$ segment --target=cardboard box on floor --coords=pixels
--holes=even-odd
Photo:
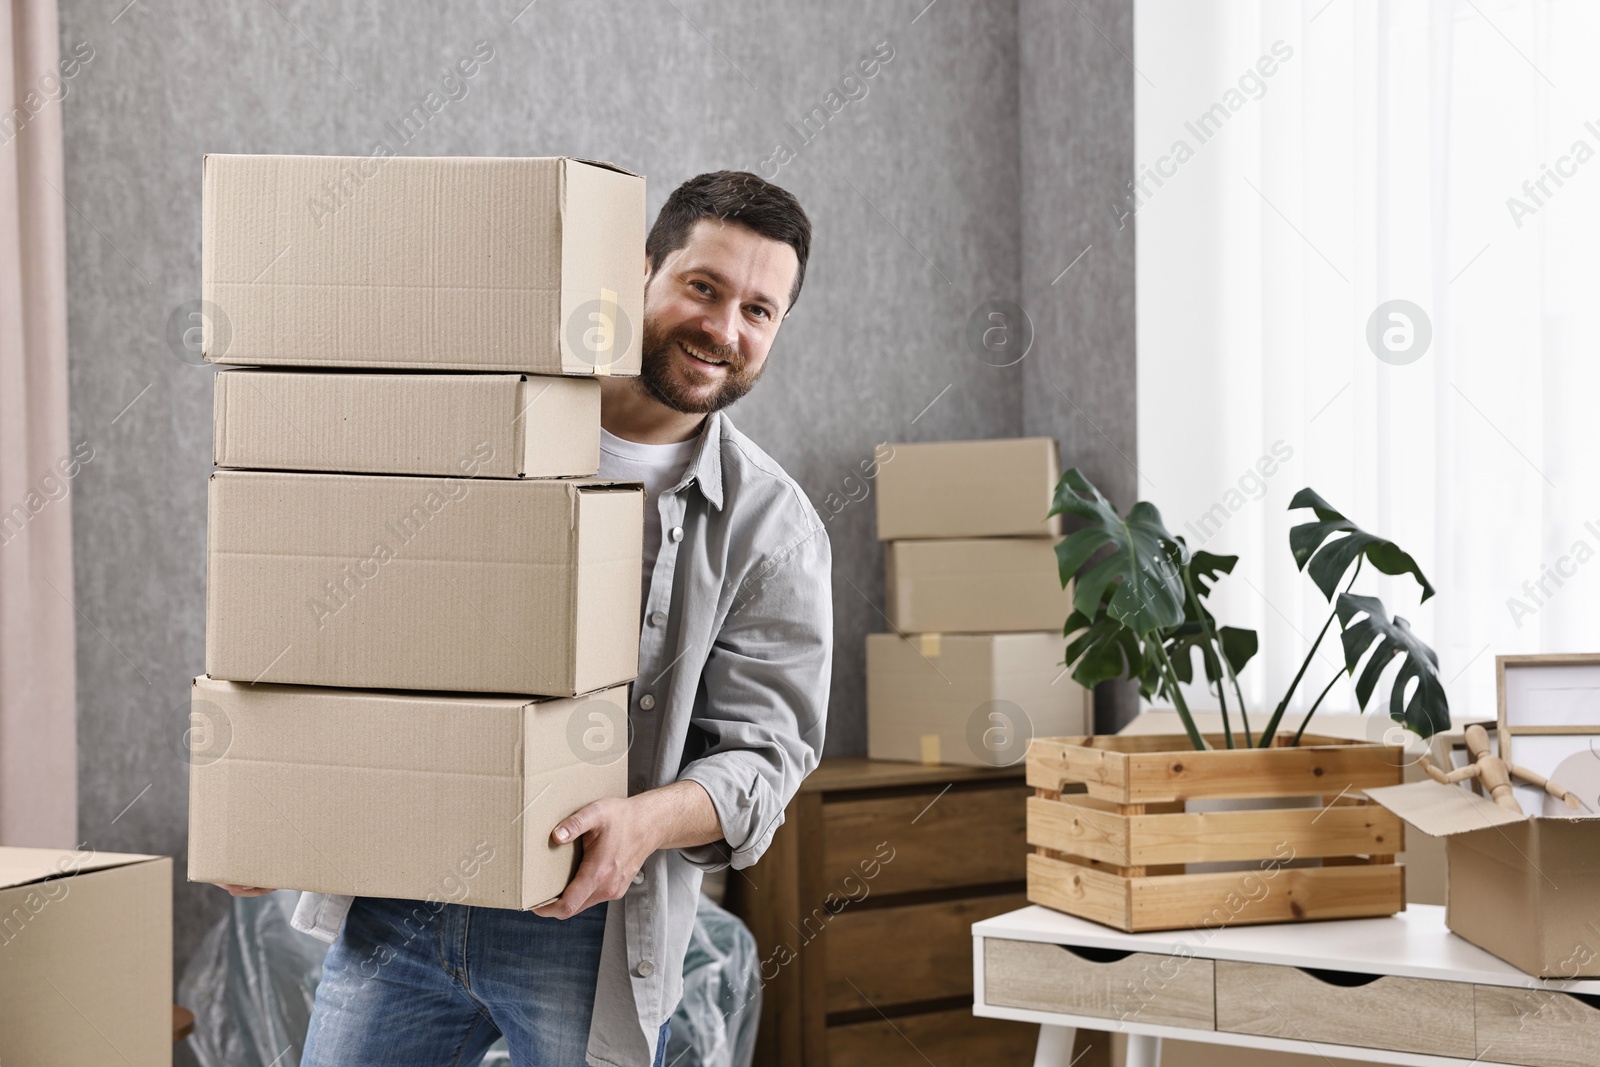
[[[206,672],[217,679],[314,685],[571,696],[633,679],[637,672],[643,491],[639,483],[595,480],[510,480],[221,471],[209,480]]]
[[[1458,786],[1430,781],[1367,790],[1367,795],[1425,834],[1444,839],[1448,866],[1446,925],[1458,935],[1536,977],[1600,978],[1600,937],[1592,921],[1600,904],[1600,817],[1544,817],[1519,814]]]
[[[270,369],[230,369],[214,375],[214,463],[222,468],[509,478],[591,476],[599,471],[600,383],[594,378],[489,374],[341,372]]]
[[[203,351],[212,363],[524,372],[546,374],[639,374],[643,314],[645,179],[609,163],[565,158],[466,158],[210,155],[204,159],[202,222]]]
[[[1090,695],[1062,672],[1060,634],[1053,633],[909,635],[869,634],[867,640],[868,755],[874,759],[981,766],[1009,766],[1022,761],[1029,738],[1091,732]]]
[[[169,1067],[172,1053],[172,861],[169,857],[27,848],[0,847],[0,1063],[9,1065],[122,1064],[132,1067]]]
[[[877,456],[877,539],[883,541],[930,538],[960,538],[1010,536],[1061,536],[1060,516],[1045,518],[1052,506],[1055,484],[1059,477],[1056,441],[1043,437],[896,444],[880,446]]]
[[[199,677],[192,688],[189,856],[189,880],[515,908],[529,908],[559,896],[576,867],[575,845],[554,846],[548,836],[558,822],[591,801],[627,795],[627,686],[556,700],[237,684]]]
[[[1060,585],[1053,538],[1005,538],[894,541],[884,545],[886,614],[893,629],[911,633],[973,633],[1059,630],[1072,610],[1070,591]]]

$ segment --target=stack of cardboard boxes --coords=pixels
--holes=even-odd
[[[637,375],[643,295],[644,179],[609,165],[565,158],[469,159],[207,156],[204,175],[203,276],[206,359],[245,366],[216,374],[214,447],[208,509],[206,674],[193,682],[189,865],[190,880],[526,908],[558,896],[573,871],[575,848],[550,843],[553,825],[589,801],[626,794],[628,685],[638,669],[643,487],[598,479],[601,375]]]
[[[893,633],[870,634],[867,641],[868,745],[871,758],[1004,767],[1021,761],[1030,737],[1085,734],[1092,729],[1088,694],[1071,679],[1063,663],[1062,627],[1071,610],[1070,595],[1060,584],[1053,545],[1060,536],[1059,516],[1047,518],[1059,472],[1056,443],[1048,438],[896,444],[880,450],[877,466],[877,538],[885,543],[886,616]]]

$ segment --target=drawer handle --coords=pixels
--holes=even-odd
[[[1323,983],[1339,987],[1354,988],[1365,986],[1379,979],[1381,975],[1303,967],[1299,967],[1298,970]]]
[[[1088,962],[1103,964],[1119,962],[1134,954],[1131,950],[1121,950],[1083,946],[1061,945],[1064,950]]]

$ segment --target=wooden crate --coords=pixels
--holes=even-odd
[[[1035,790],[1027,811],[1027,897],[1033,902],[1130,932],[1389,915],[1405,909],[1404,871],[1393,859],[1404,848],[1403,822],[1361,795],[1366,788],[1401,783],[1403,766],[1400,747],[1308,735],[1294,748],[1283,738],[1268,749],[1225,749],[1222,736],[1208,737],[1213,750],[1195,751],[1185,735],[1035,738],[1027,753],[1027,783]],[[1189,801],[1263,801],[1269,803],[1246,810],[1189,810]],[[1196,864],[1227,864],[1227,869],[1194,870]]]

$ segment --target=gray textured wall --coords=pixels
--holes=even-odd
[[[1133,68],[1132,3],[1114,0],[1063,5],[1056,0],[1019,0],[1021,173],[1021,302],[1034,321],[1036,356],[1026,360],[1021,425],[1025,434],[1052,436],[1059,442],[1064,467],[1077,466],[1124,511],[1151,487],[1136,484],[1134,218],[1122,210],[1124,184],[1133,173],[1134,78],[1145,76]],[[1132,718],[1137,709],[1137,690],[1131,685],[1113,681],[1096,691],[1096,726],[1109,733]]]
[[[1049,434],[1125,502],[1131,486],[1117,453],[1133,456],[1132,231],[1105,233],[1107,187],[1131,168],[1133,72],[1099,30],[1131,57],[1130,16],[1120,0],[1064,5],[1012,0],[743,3],[673,0],[609,7],[554,0],[451,4],[318,5],[290,0],[199,5],[60,0],[64,49],[86,40],[95,51],[65,99],[73,436],[98,448],[75,485],[82,838],[99,849],[184,853],[186,769],[180,754],[189,678],[203,668],[203,542],[212,371],[182,362],[165,341],[169,313],[199,293],[200,160],[203,152],[360,153],[481,39],[496,55],[408,147],[407,154],[571,154],[612,160],[647,175],[651,216],[677,182],[709,168],[757,168],[856,61],[887,40],[895,56],[776,178],[804,201],[817,229],[805,293],[781,334],[764,382],[731,415],[786,466],[821,506],[881,441]],[[862,635],[880,627],[881,558],[868,499],[832,517],[838,629],[829,754],[864,750]],[[986,366],[961,341],[966,318],[981,300],[1019,296],[1040,324],[1034,352],[1016,368]],[[180,965],[224,901],[219,890],[179,884],[177,950]],[[1048,282],[1088,242],[1096,247],[1057,285]]]

